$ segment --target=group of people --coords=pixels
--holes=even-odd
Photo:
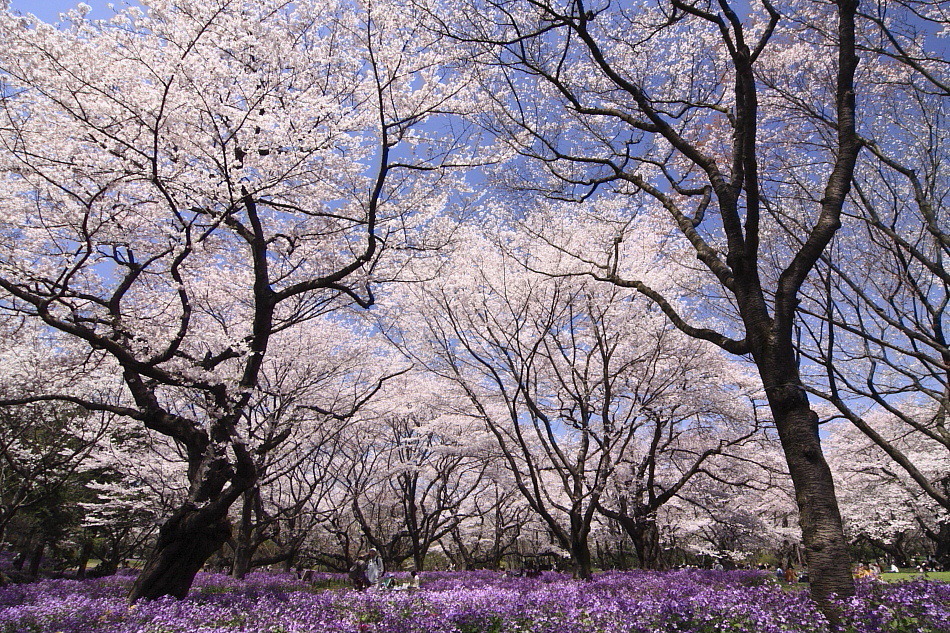
[[[784,569],[780,566],[775,571],[775,576],[777,580],[790,583],[799,582],[807,582],[807,575],[803,572],[799,572],[790,566]]]
[[[946,564],[946,560],[942,565],[938,558],[930,554],[926,559],[920,560],[916,565],[916,569],[919,573],[943,571],[950,571],[950,565]]]
[[[870,578],[875,579],[879,578],[881,571],[880,565],[875,562],[870,564],[866,564],[860,563],[854,566],[852,573],[852,576],[856,579]]]
[[[854,566],[853,571],[853,577],[856,579],[866,578],[877,579],[884,570],[879,562],[873,562],[869,564],[860,563]],[[891,573],[899,573],[900,570],[895,563],[891,563],[889,569],[886,570]]]
[[[383,560],[377,549],[373,548],[367,553],[358,557],[348,571],[349,577],[355,589],[362,591],[369,587],[378,585],[382,580],[385,569]]]
[[[408,583],[397,585],[391,575],[387,576],[383,559],[377,549],[371,548],[369,552],[359,557],[350,568],[348,574],[353,587],[360,592],[372,587],[378,590],[385,589],[405,590],[418,589],[420,585],[420,579],[416,570],[412,571]]]

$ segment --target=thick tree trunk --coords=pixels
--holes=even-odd
[[[191,504],[186,504],[162,526],[157,544],[145,568],[136,579],[129,596],[129,601],[134,602],[140,599],[152,600],[164,596],[170,596],[181,599],[187,595],[195,576],[207,559],[218,550],[231,536],[231,525],[227,518],[208,520]]]
[[[794,486],[812,595],[824,613],[833,619],[835,613],[830,604],[831,596],[846,597],[854,594],[849,548],[845,538],[831,473],[821,449],[818,431],[818,415],[809,408],[807,397],[795,375],[789,380],[766,383],[768,397]]]
[[[573,534],[571,540],[571,555],[574,566],[574,577],[583,580],[590,580],[592,577],[592,560],[588,540],[584,535]]]
[[[237,536],[235,540],[231,574],[235,579],[243,579],[251,570],[253,556],[256,548],[253,542],[254,495],[255,489],[246,491],[242,496],[242,513]]]
[[[935,558],[945,571],[950,569],[950,524],[946,523],[942,523],[932,537],[931,537],[935,544]]]
[[[298,545],[293,545],[289,551],[287,552],[287,556],[283,562],[283,571],[288,573],[292,572],[296,565],[299,551]]]
[[[637,566],[642,569],[659,570],[664,568],[665,563],[660,545],[659,529],[656,522],[654,513],[645,505],[638,504],[636,509],[631,509],[626,500],[621,500],[619,512],[602,507],[598,510],[605,516],[615,521],[630,539],[637,557]]]
[[[659,529],[654,520],[644,519],[633,523],[627,530],[635,549],[637,555],[640,568],[651,570],[663,569],[659,539]]]
[[[239,544],[234,553],[231,572],[232,577],[239,580],[243,579],[252,570],[253,548],[248,544]]]
[[[414,569],[418,571],[424,571],[424,561],[426,552],[414,547],[413,556]]]
[[[30,580],[35,580],[38,578],[40,566],[42,561],[46,546],[46,541],[42,537],[30,554],[30,559],[28,571],[28,576]]]

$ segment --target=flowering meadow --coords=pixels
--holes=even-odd
[[[833,631],[804,592],[783,587],[759,572],[724,572],[689,570],[662,573],[640,572],[603,572],[586,584],[552,572],[535,579],[509,578],[492,572],[426,573],[422,590],[359,593],[335,583],[335,588],[324,588],[331,577],[320,578],[315,585],[303,584],[290,575],[252,574],[242,583],[218,574],[200,574],[188,599],[181,601],[169,599],[126,605],[125,597],[131,578],[122,576],[86,581],[52,580],[0,588],[0,632],[5,633],[239,633],[431,633],[599,633],[828,632]],[[950,629],[950,583],[916,581],[898,584],[861,583],[857,597],[843,604],[842,632],[947,633]]]

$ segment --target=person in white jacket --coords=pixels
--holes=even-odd
[[[377,587],[382,578],[385,571],[383,560],[377,549],[373,548],[369,552],[367,559],[365,573],[367,582],[372,586]]]

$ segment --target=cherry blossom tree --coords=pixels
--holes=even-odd
[[[44,402],[18,406],[0,408],[0,536],[4,535],[11,522],[19,515],[46,504],[46,500],[58,495],[59,491],[76,483],[86,469],[89,454],[98,439],[104,432],[109,422],[100,414],[91,414],[75,407],[57,407]]]
[[[333,472],[343,491],[342,499],[329,522],[344,526],[350,518],[349,529],[340,530],[344,546],[352,540],[357,547],[376,548],[389,566],[397,566],[409,558],[416,569],[423,569],[428,551],[466,518],[461,507],[484,487],[482,474],[487,465],[472,449],[473,436],[479,436],[471,417],[452,414],[443,408],[442,396],[434,377],[417,372],[410,372],[388,382],[377,397],[360,412],[352,425],[341,432]]]
[[[680,331],[756,362],[796,490],[813,595],[833,618],[828,596],[853,594],[847,548],[831,476],[820,447],[817,419],[803,386],[793,336],[800,289],[839,228],[861,142],[856,130],[856,2],[758,2],[740,7],[728,2],[643,2],[630,7],[581,0],[484,2],[461,0],[445,10],[433,2],[440,28],[464,46],[484,85],[485,125],[515,157],[499,175],[518,195],[510,204],[535,207],[537,196],[585,203],[592,219],[607,200],[626,205],[629,218],[649,209],[659,211],[672,243],[678,240],[691,248],[708,281],[692,295],[704,310],[689,316],[651,283],[651,270],[626,266],[621,246],[632,234],[619,232],[613,248],[574,251],[578,272],[636,291],[653,301]],[[783,198],[782,185],[771,179],[787,163],[815,165],[808,187],[815,193],[793,241],[764,250],[777,232],[766,212]],[[772,105],[787,101],[801,102],[826,114],[829,125],[796,124]],[[781,85],[772,89],[760,79],[767,68],[782,68]],[[831,81],[812,85],[809,62],[813,61]]]
[[[113,426],[113,416],[107,413],[90,411],[74,404],[64,405],[43,401],[0,406],[0,539],[18,548],[20,562],[28,556],[38,565],[43,552],[62,544],[82,516],[78,504],[90,477],[87,473],[93,459],[91,454]],[[28,391],[37,392],[67,388],[75,394],[96,393],[112,381],[85,365],[83,354],[29,321],[8,315],[0,329],[0,370],[4,378],[0,398]]]
[[[619,523],[631,541],[641,568],[660,569],[667,563],[662,559],[658,514],[665,505],[683,493],[697,476],[716,477],[724,494],[729,494],[725,478],[720,474],[733,451],[748,452],[741,449],[761,432],[750,410],[750,400],[743,402],[740,388],[728,384],[728,373],[702,345],[677,346],[674,342],[660,340],[657,350],[677,350],[678,362],[673,369],[667,362],[656,364],[663,376],[652,377],[653,389],[666,390],[666,402],[658,399],[644,407],[646,419],[640,425],[636,444],[619,457],[611,483],[598,508],[599,512]],[[663,332],[661,338],[667,338],[670,332]],[[718,389],[708,387],[719,382]]]
[[[661,532],[663,527],[669,527],[670,521],[665,519],[665,506],[684,494],[696,493],[693,481],[723,468],[721,461],[713,458],[749,440],[749,435],[742,433],[731,437],[707,422],[705,428],[690,428],[697,416],[695,411],[683,420],[676,413],[668,414],[665,423],[655,425],[650,438],[635,450],[621,458],[613,482],[599,508],[601,513],[619,523],[632,545],[639,567],[647,569],[662,569],[671,563],[663,558]],[[718,474],[715,488],[725,497],[734,494],[730,489],[725,478]]]
[[[178,447],[167,437],[138,426],[118,423],[111,426],[108,431],[92,449],[81,468],[93,478],[86,486],[92,497],[82,503],[83,511],[82,527],[93,546],[89,554],[101,561],[93,573],[100,575],[114,574],[126,559],[144,557],[158,527],[173,514],[187,496],[187,463]]]
[[[767,429],[753,440],[733,449],[728,458],[718,459],[714,467],[708,466],[702,474],[689,482],[674,501],[666,506],[660,518],[661,525],[672,546],[695,554],[711,557],[725,564],[749,563],[761,556],[779,556],[783,564],[802,565],[799,550],[801,540],[793,489],[779,444],[774,436],[774,429]]]
[[[846,215],[848,223],[822,258],[818,275],[804,293],[801,351],[811,362],[809,389],[829,402],[865,434],[935,502],[950,511],[950,468],[930,469],[927,455],[916,450],[914,459],[894,442],[906,433],[918,436],[947,462],[950,440],[946,419],[950,386],[950,355],[946,335],[950,280],[944,267],[950,241],[943,211],[948,201],[948,136],[946,123],[950,94],[943,86],[948,62],[928,51],[924,17],[913,17],[906,9],[882,5],[867,7],[861,45],[884,60],[858,76],[870,115],[859,130],[867,149],[855,172],[852,210]],[[799,115],[820,119],[821,114],[797,109]],[[921,16],[930,15],[935,8],[921,3]],[[899,419],[903,433],[892,427]]]
[[[831,465],[840,481],[842,509],[852,541],[869,545],[900,566],[908,566],[914,549],[920,541],[930,541],[938,559],[946,566],[950,561],[950,513],[919,486],[913,476],[901,467],[875,439],[867,436],[861,428],[840,420],[831,427],[828,442]],[[864,415],[865,420],[899,453],[914,464],[925,477],[935,479],[945,472],[945,459],[941,445],[921,433],[907,432],[907,427],[899,417],[881,409]]]
[[[487,461],[486,485],[467,498],[461,510],[461,519],[440,542],[441,549],[457,568],[464,569],[489,568],[498,570],[505,554],[519,552],[519,544],[526,531],[526,526],[537,518],[522,496],[509,472],[505,470],[499,459],[488,452]]]
[[[89,360],[120,376],[123,390],[105,399],[62,392],[9,394],[7,403],[59,400],[130,418],[180,445],[187,461],[188,496],[160,529],[157,545],[131,591],[130,599],[185,596],[198,569],[230,536],[229,508],[258,481],[255,440],[245,435],[242,422],[259,395],[260,380],[275,334],[347,305],[369,306],[374,300],[373,283],[397,276],[401,259],[429,248],[439,235],[425,230],[445,207],[443,164],[458,160],[456,137],[420,124],[447,115],[465,82],[448,80],[441,49],[417,25],[408,6],[327,2],[155,0],[125,9],[108,21],[86,21],[81,8],[70,14],[70,24],[61,29],[5,11],[0,15],[2,98],[0,102],[0,194],[6,211],[0,225],[0,283],[3,310],[34,320],[83,344]]]
[[[622,523],[637,543],[643,562],[652,564],[643,545],[651,516],[700,470],[707,459],[751,434],[740,403],[749,386],[711,346],[667,329],[662,314],[651,313],[635,293],[572,276],[554,277],[533,272],[506,252],[524,252],[531,244],[515,237],[499,246],[469,228],[440,279],[410,289],[396,304],[395,313],[411,315],[396,336],[409,352],[429,369],[454,382],[489,429],[520,492],[574,562],[578,577],[590,578],[591,564],[588,536],[598,511]],[[544,266],[527,255],[529,266]]]
[[[250,555],[247,568],[282,563],[286,571],[312,562],[317,558],[309,548],[317,541],[329,507],[336,507],[326,502],[335,490],[333,478],[327,476],[337,449],[340,424],[302,425],[307,432],[291,436],[270,459],[280,467],[269,469],[267,478],[263,480],[255,491],[255,497],[249,511],[253,513],[248,522],[246,506],[242,506],[241,524],[250,536],[246,541]],[[348,564],[333,564],[336,558],[321,558],[321,562],[334,569],[346,570]],[[332,547],[320,546],[317,551],[322,555],[329,556],[336,554],[335,542]],[[265,556],[253,556],[257,549],[267,544],[269,551]],[[239,575],[240,566],[235,559],[231,570],[234,575]],[[240,543],[235,542],[234,554],[237,560]]]
[[[230,542],[233,552],[232,574],[240,579],[254,566],[277,564],[295,556],[306,525],[313,524],[302,514],[319,502],[330,486],[318,469],[333,452],[334,443],[345,427],[390,379],[400,376],[408,367],[391,353],[382,337],[375,337],[354,322],[341,322],[332,315],[311,320],[292,331],[278,333],[272,342],[272,352],[265,362],[258,387],[260,395],[248,408],[243,422],[245,435],[256,447],[254,456],[259,481],[243,495],[236,534]],[[253,558],[259,548],[266,542],[284,544],[265,557]]]
[[[386,471],[386,485],[391,488],[401,507],[399,520],[403,527],[414,567],[423,570],[426,556],[432,546],[455,530],[464,518],[464,505],[471,495],[477,495],[486,484],[482,474],[487,465],[469,452],[469,437],[474,427],[472,418],[460,416],[434,415],[419,407],[411,407],[416,410],[388,415],[385,421],[385,430],[389,436],[391,460]]]

